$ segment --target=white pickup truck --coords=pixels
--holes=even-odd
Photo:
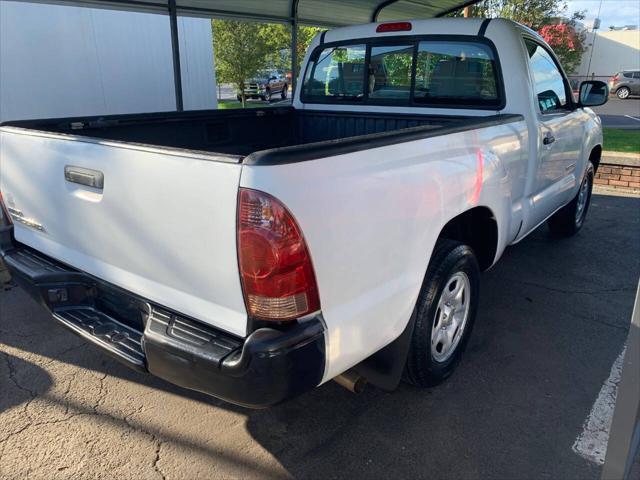
[[[179,112],[7,122],[0,127],[3,225],[0,230],[0,249],[13,277],[49,311],[57,321],[125,363],[180,385],[250,407],[270,406],[333,379],[358,390],[364,381],[391,391],[403,379],[419,387],[437,384],[453,373],[470,335],[478,303],[480,272],[492,266],[506,249],[546,221],[556,235],[573,235],[584,223],[603,145],[600,119],[588,107],[606,102],[609,90],[603,82],[583,82],[577,101],[553,52],[535,32],[505,19],[441,19],[359,25],[325,32],[315,37],[306,56],[292,106],[248,110]]]

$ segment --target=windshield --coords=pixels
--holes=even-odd
[[[378,40],[351,45],[337,45],[316,49],[306,70],[302,91],[302,100],[306,102],[329,103],[361,103],[387,105],[451,106],[489,108],[497,108],[503,103],[496,59],[492,49],[485,43],[473,39],[469,41],[444,40],[404,41],[400,38],[383,43]]]

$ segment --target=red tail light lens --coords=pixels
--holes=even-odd
[[[391,23],[384,23],[377,26],[376,31],[378,33],[394,32],[405,31],[412,31],[412,24],[409,22],[393,22]]]
[[[315,275],[307,246],[300,229],[290,212],[274,197],[259,191],[241,188],[239,196],[238,241],[239,265],[245,300],[249,314],[255,318],[278,321],[291,320],[319,310],[320,304]]]
[[[13,222],[11,216],[10,216],[6,207],[3,200],[2,194],[0,191],[0,225],[9,225],[13,224]]]

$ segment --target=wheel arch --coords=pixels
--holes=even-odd
[[[499,236],[498,235],[498,223],[492,210],[484,206],[478,206],[461,213],[447,222],[442,229],[438,238],[447,238],[452,240],[456,240],[470,246],[475,252],[481,270],[485,270],[493,265],[498,249]]]
[[[589,161],[593,164],[594,168],[594,173],[597,172],[601,160],[602,152],[602,146],[598,144],[594,146],[590,152],[589,157]]]

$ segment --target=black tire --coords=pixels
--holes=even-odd
[[[264,101],[270,102],[271,100],[271,93],[270,89],[266,89],[265,92],[265,94],[260,98]]]
[[[627,87],[619,87],[616,92],[616,96],[620,99],[628,99],[630,95],[630,89]]]
[[[415,323],[403,379],[417,387],[427,387],[437,385],[449,377],[458,365],[471,333],[477,310],[479,291],[479,266],[473,250],[468,246],[456,241],[445,239],[439,239],[435,247],[414,312]],[[465,274],[469,282],[468,313],[457,343],[452,349],[449,357],[441,361],[434,357],[431,340],[433,329],[441,317],[439,303],[446,287],[450,284],[450,280],[461,272]]]
[[[592,193],[594,173],[594,168],[591,162],[589,162],[578,191],[576,195],[571,202],[556,212],[547,222],[549,228],[552,233],[557,236],[567,237],[576,234],[583,226],[589,207]],[[583,200],[587,203],[582,203],[581,198],[581,193],[587,196]]]
[[[281,99],[283,99],[283,100],[287,98],[288,86],[289,85],[285,84],[282,90],[281,95]]]

